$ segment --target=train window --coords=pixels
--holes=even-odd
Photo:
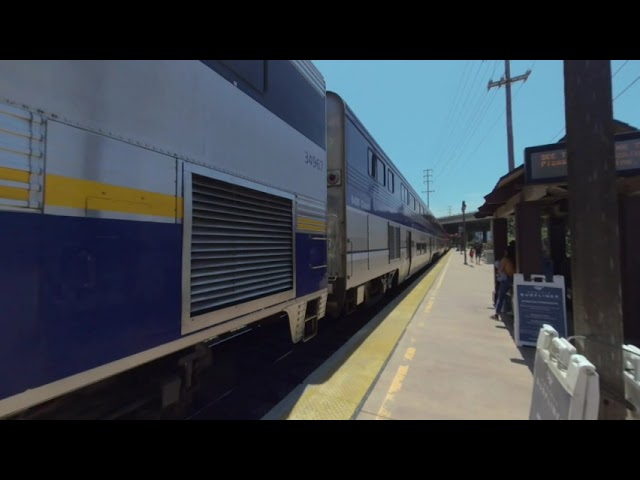
[[[393,193],[395,192],[395,180],[393,171],[389,170],[387,172],[387,186],[389,191]]]
[[[407,204],[408,204],[410,208],[415,209],[415,199],[413,195],[409,193],[408,196],[408,200]]]
[[[377,172],[376,170],[377,175],[376,180],[383,185],[385,185],[386,175],[385,176],[386,170],[385,165],[378,157],[374,155],[376,157],[377,161]]]
[[[395,227],[388,224],[388,235],[389,257],[389,261],[394,260],[400,258],[400,227]]]
[[[377,155],[370,150],[368,150],[368,165],[369,175],[373,178],[377,180],[382,183],[384,182],[384,176],[385,170],[384,163],[380,161]]]
[[[395,242],[395,236],[394,227],[388,224],[388,239],[389,257],[389,261],[393,260],[394,258],[395,246],[394,248]]]
[[[368,150],[368,172],[371,177],[375,178],[376,176],[376,167],[377,165],[375,156],[371,150]]]
[[[386,166],[382,160],[371,150],[369,148],[368,153],[368,167],[369,175],[383,185],[386,185]]]

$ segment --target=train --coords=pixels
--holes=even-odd
[[[403,175],[339,94],[327,90],[323,75],[310,60],[4,60],[0,62],[0,252],[0,418],[8,418],[177,352],[185,351],[183,389],[190,383],[187,372],[205,356],[201,345],[273,317],[286,318],[293,343],[313,339],[324,316],[339,317],[404,282],[449,249],[446,233]]]

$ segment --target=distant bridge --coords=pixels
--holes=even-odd
[[[492,227],[491,222],[491,217],[477,219],[474,215],[477,211],[465,212],[465,218],[466,230],[469,236],[473,235],[477,232],[483,232],[483,241],[487,242],[488,238],[487,233],[491,231]],[[453,235],[457,234],[462,231],[463,222],[463,218],[462,214],[441,217],[437,219],[448,234]]]
[[[443,227],[447,225],[454,224],[463,224],[463,214],[458,214],[460,215],[455,215],[443,217],[438,218],[438,220]],[[467,225],[472,224],[484,224],[488,225],[490,230],[491,225],[490,220],[484,219],[480,219],[473,217],[477,211],[470,212],[465,213],[465,222]]]

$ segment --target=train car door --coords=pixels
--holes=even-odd
[[[370,215],[366,215],[367,221],[367,271],[371,270],[370,262],[371,258],[371,244],[370,223]]]
[[[409,276],[412,272],[411,270],[412,256],[412,236],[411,231],[407,231],[407,238],[406,236],[407,242],[407,256],[408,272]]]

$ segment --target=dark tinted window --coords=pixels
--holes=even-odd
[[[204,64],[224,77],[230,82],[236,84],[238,88],[311,140],[324,149],[326,144],[325,129],[325,98],[323,94],[319,93],[293,64],[286,60],[200,60]]]
[[[244,80],[249,85],[260,92],[264,92],[265,88],[265,70],[266,60],[221,60],[220,62],[231,70]]]

